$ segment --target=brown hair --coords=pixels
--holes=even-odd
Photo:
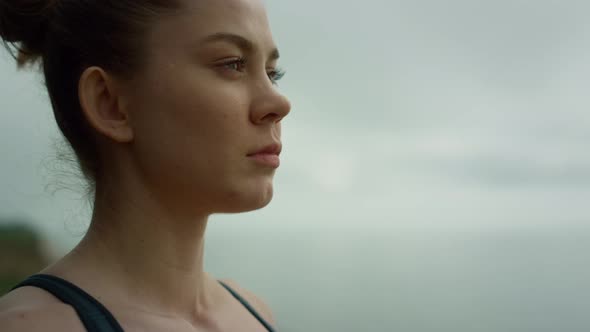
[[[39,63],[42,67],[55,118],[61,131],[73,149],[83,174],[92,185],[100,174],[97,149],[92,130],[83,116],[78,97],[78,82],[83,71],[90,66],[99,66],[105,70],[124,77],[132,74],[141,67],[143,44],[150,25],[159,15],[171,13],[181,8],[176,0],[0,0],[0,36],[20,67],[29,64]]]

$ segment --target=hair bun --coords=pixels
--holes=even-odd
[[[53,0],[0,0],[0,36],[5,43],[18,44],[17,48],[19,52],[17,59],[19,65],[35,62],[43,52],[45,41],[46,32],[52,11]]]

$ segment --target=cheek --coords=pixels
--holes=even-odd
[[[234,84],[208,79],[197,79],[198,75],[186,76],[171,75],[173,79],[156,81],[141,100],[136,129],[136,140],[143,156],[152,167],[158,166],[160,172],[174,172],[183,173],[190,171],[210,172],[210,168],[217,170],[232,162],[248,144],[246,130],[249,119],[246,97]],[[190,169],[182,171],[186,166]]]

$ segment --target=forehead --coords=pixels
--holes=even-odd
[[[263,2],[260,0],[181,0],[188,15],[197,15],[203,19],[212,21],[217,20],[229,19],[233,20],[246,21],[251,20],[259,22],[262,20],[266,22],[266,11]]]
[[[261,0],[181,0],[182,10],[178,13],[162,20],[154,26],[153,37],[156,43],[174,42],[180,44],[184,41],[188,42],[202,39],[212,34],[219,33],[231,33],[238,34],[250,40],[258,47],[268,49],[274,46],[265,7]]]

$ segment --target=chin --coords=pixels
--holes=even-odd
[[[253,190],[233,191],[229,193],[223,203],[220,213],[237,213],[253,211],[260,209],[268,205],[271,201],[273,197],[273,189],[272,185],[268,186],[259,185]]]

